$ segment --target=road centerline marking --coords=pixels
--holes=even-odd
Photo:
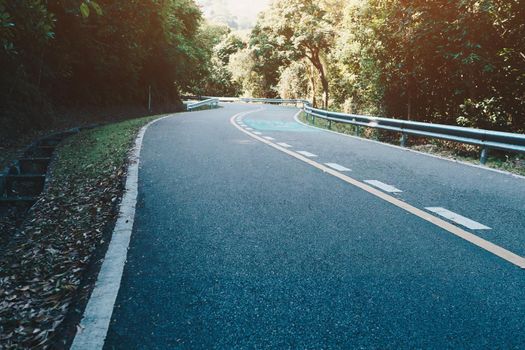
[[[338,171],[347,172],[352,170],[336,163],[325,163],[325,165],[329,167]]]
[[[364,182],[369,184],[382,190],[386,192],[393,193],[401,193],[404,192],[400,190],[393,186],[389,185],[377,180],[365,180]]]
[[[271,141],[275,141],[275,138],[267,136],[264,137],[264,138]]]
[[[318,157],[318,156],[312,153],[305,151],[298,151],[296,152],[302,155],[307,157],[312,158]]]
[[[367,192],[408,212],[424,220],[437,226],[462,239],[469,242],[478,247],[497,256],[518,267],[525,269],[525,258],[520,256],[515,253],[460,228],[430,213],[415,207],[375,188],[367,184],[350,177],[322,164],[316,162],[294,151],[287,149],[246,130],[237,125],[235,121],[236,115],[230,119],[230,123],[239,130],[253,138],[274,148],[286,154],[304,162],[318,169]],[[252,113],[258,112],[254,110]]]
[[[491,230],[491,228],[480,223],[465,217],[461,215],[441,207],[427,207],[425,209],[441,216],[460,225],[468,228],[472,230]]]
[[[277,143],[277,145],[287,148],[291,148],[294,147],[286,143],[282,142],[281,143]]]

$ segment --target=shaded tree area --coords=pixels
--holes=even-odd
[[[174,110],[180,102],[179,93],[206,95],[302,98],[312,100],[317,106],[351,112],[520,132],[525,129],[525,9],[520,0],[413,0],[317,0],[277,0],[259,16],[256,26],[247,37],[233,31],[224,25],[205,23],[193,0],[152,0],[125,2],[110,0],[50,0],[14,1],[0,0],[0,75],[1,131],[48,124],[57,107],[77,108],[85,106],[98,107],[134,105],[147,106],[150,90],[155,111]]]
[[[308,98],[319,106],[351,112],[518,132],[525,132],[525,7],[520,0],[463,0],[459,1],[445,0],[394,0],[390,1],[374,0],[276,0],[268,10],[261,14],[245,48],[232,57],[231,72],[241,72],[233,77],[242,87],[244,94],[259,97]]]
[[[230,57],[247,46],[245,42],[226,25],[214,23],[205,23],[201,28],[198,35],[198,39],[205,48],[206,58],[201,62],[202,68],[205,72],[205,78],[195,80],[192,86],[185,90],[188,92],[197,95],[220,96],[238,96],[241,92],[241,87],[233,78],[233,74],[228,68],[230,61]]]
[[[450,1],[446,0],[430,1],[401,1],[386,2],[371,0],[357,9],[358,23],[356,30],[369,30],[374,43],[362,45],[362,50],[356,52],[374,63],[372,67],[379,73],[375,89],[382,89],[380,102],[385,114],[397,117],[494,129],[519,131],[524,129],[525,95],[525,57],[520,58],[525,48],[523,38],[525,34],[523,6],[517,1]],[[508,28],[501,28],[497,19],[504,22],[515,20]],[[358,43],[366,40],[358,38]]]
[[[2,68],[0,79],[1,131],[40,127],[50,123],[57,107],[74,108],[120,106],[147,106],[151,90],[154,112],[172,111],[180,107],[180,91],[189,89],[198,81],[203,79],[207,73],[202,64],[207,58],[207,50],[197,38],[202,19],[200,10],[192,0],[161,0],[127,1],[105,0],[90,1],[66,0],[50,0],[12,1],[0,0],[0,64]]]

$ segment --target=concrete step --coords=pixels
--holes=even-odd
[[[45,175],[32,175],[27,174],[23,175],[7,175],[3,177],[3,182],[5,187],[4,192],[8,197],[15,196],[20,196],[22,197],[39,195],[42,191],[44,187],[45,181]]]
[[[46,174],[51,158],[47,157],[43,157],[41,158],[23,158],[18,161],[19,165],[19,169],[21,174]]]
[[[29,158],[44,158],[51,157],[55,149],[55,146],[41,145],[43,146],[38,146],[32,147],[25,152],[24,157]]]

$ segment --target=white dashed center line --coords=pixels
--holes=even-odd
[[[275,139],[271,137],[265,136],[264,138],[271,141],[275,141]]]
[[[329,167],[335,169],[335,170],[344,172],[351,171],[351,169],[349,169],[336,163],[324,163]]]
[[[253,134],[258,135],[262,135],[262,133],[260,132],[253,132]],[[252,130],[253,130],[253,129],[252,128]]]
[[[277,143],[279,146],[287,148],[292,148],[292,146],[286,143]]]
[[[404,192],[392,186],[376,180],[365,180],[364,182],[369,184],[382,190],[389,193],[399,193]]]
[[[453,212],[441,207],[427,207],[426,210],[430,211],[439,215],[449,220],[468,228],[472,230],[490,230],[491,228],[472,220]]]
[[[311,158],[317,157],[317,155],[311,153],[306,151],[300,151],[296,152],[304,156]]]
[[[252,128],[246,128],[246,130],[251,131],[255,130]]]

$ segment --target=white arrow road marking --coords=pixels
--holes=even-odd
[[[404,192],[392,186],[376,180],[367,180],[363,181],[386,192],[393,193],[399,193]]]
[[[475,230],[490,230],[491,228],[458,214],[441,207],[427,207],[426,210],[430,211],[439,215],[447,219],[470,229]]]
[[[340,171],[344,172],[351,171],[351,169],[349,169],[336,163],[325,163],[325,165],[329,166],[329,167],[334,169]]]

